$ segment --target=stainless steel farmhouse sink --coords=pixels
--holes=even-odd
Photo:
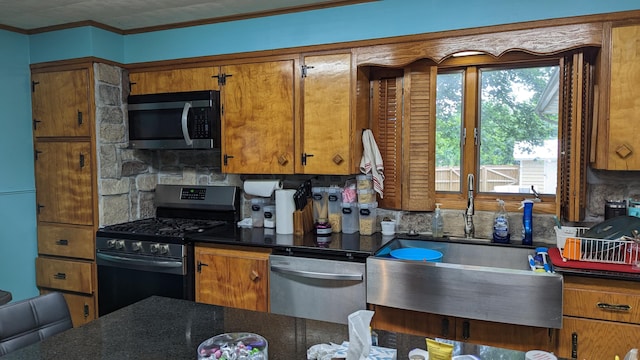
[[[392,240],[367,259],[367,302],[378,305],[472,319],[550,328],[562,328],[562,300],[563,276],[553,273],[531,272],[528,261],[528,254],[535,254],[534,248],[467,240],[440,241],[406,237]],[[438,262],[395,259],[390,255],[391,251],[404,248],[416,248],[436,250],[444,254]]]

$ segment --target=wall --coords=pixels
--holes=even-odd
[[[2,47],[0,54],[0,125],[0,163],[2,167],[2,174],[0,178],[0,289],[10,291],[15,299],[20,299],[36,296],[38,292],[35,285],[35,259],[37,255],[35,211],[35,196],[33,150],[31,126],[29,57],[29,38],[25,35],[0,30],[0,43]]]

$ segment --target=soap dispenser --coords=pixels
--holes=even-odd
[[[444,224],[443,219],[440,208],[441,203],[435,203],[436,207],[435,212],[432,219],[432,234],[434,238],[441,238],[445,235],[443,234]]]
[[[497,199],[498,205],[498,210],[494,218],[493,235],[493,241],[496,243],[509,243],[510,241],[509,225],[508,214],[505,209],[504,200]]]

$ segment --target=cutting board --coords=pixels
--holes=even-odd
[[[555,248],[550,248],[548,252],[550,259],[554,267],[575,269],[604,271],[619,272],[639,274],[640,276],[640,269],[634,268],[629,264],[616,264],[570,260],[565,261],[563,260],[559,250],[556,246]]]

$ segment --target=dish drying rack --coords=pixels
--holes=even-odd
[[[564,226],[561,228],[555,227],[557,239],[557,244],[563,261],[571,260],[576,261],[595,262],[615,264],[626,264],[634,266],[640,266],[640,238],[635,238],[624,236],[617,239],[600,239],[584,237],[582,235],[590,228],[578,227],[568,227]]]

